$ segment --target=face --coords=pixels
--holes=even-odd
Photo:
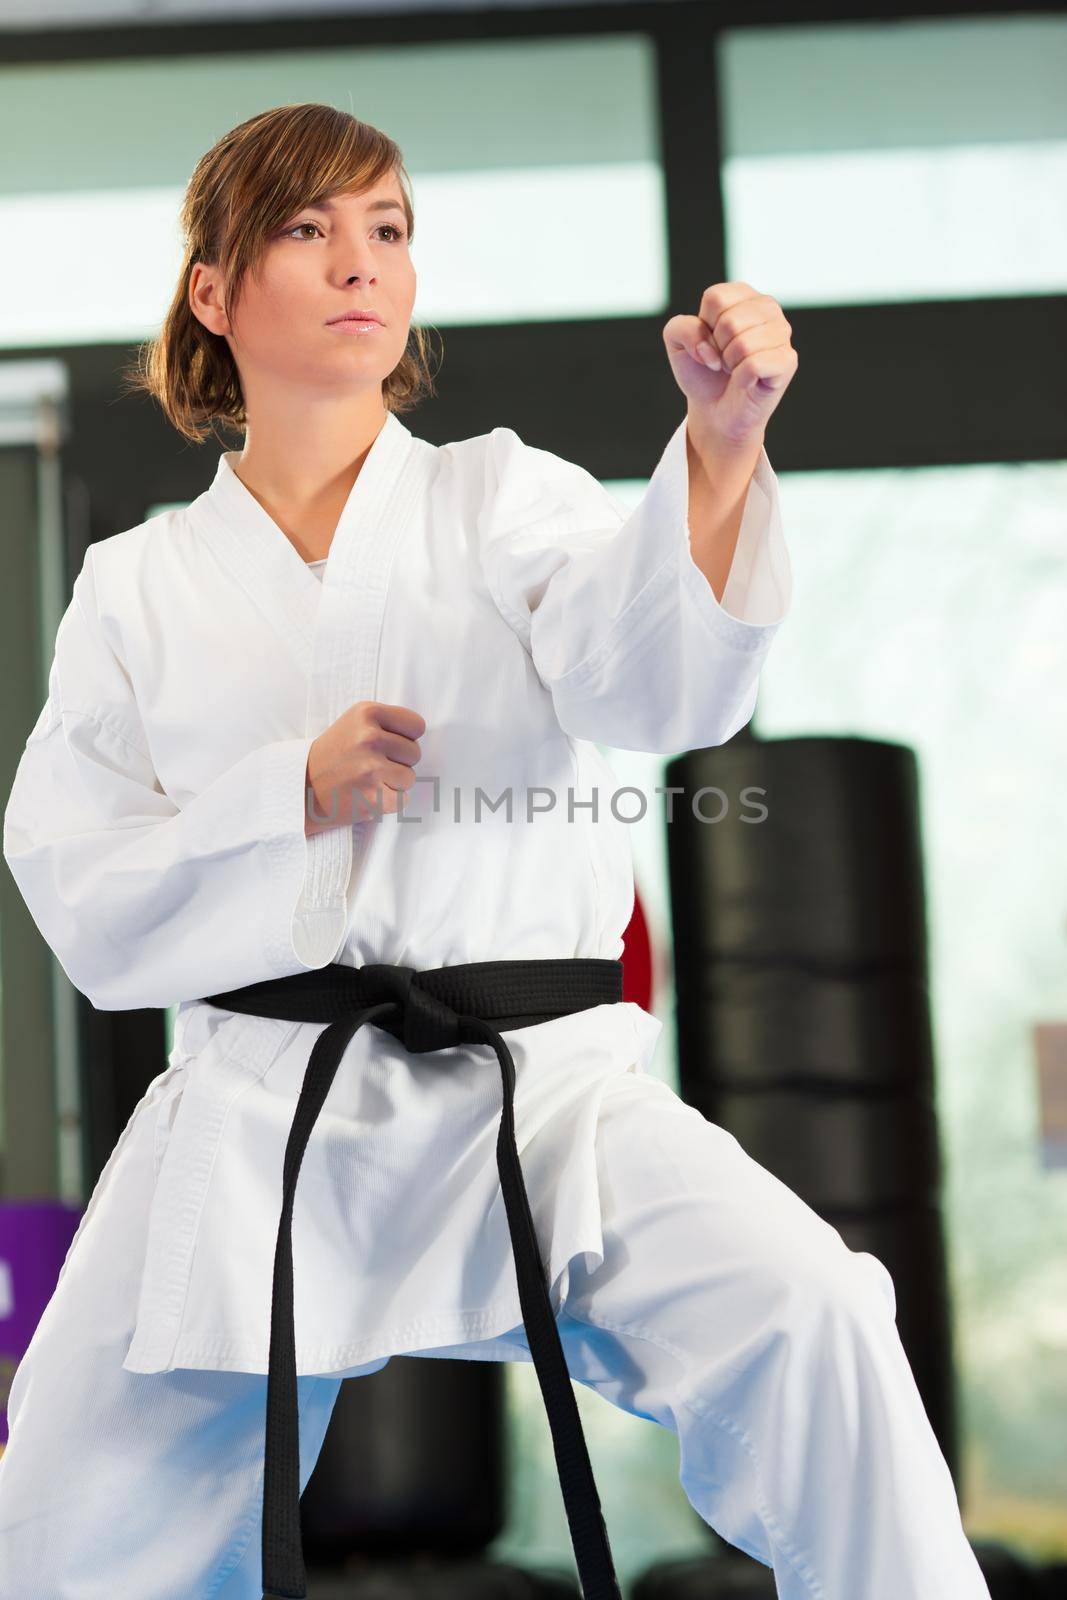
[[[349,392],[356,386],[378,389],[402,357],[406,345],[416,292],[416,273],[410,254],[401,190],[392,175],[361,194],[336,196],[294,212],[268,241],[255,278],[247,273],[232,321],[223,308],[219,269],[195,263],[190,280],[190,303],[196,315],[211,331],[224,335],[237,363],[246,400],[277,382],[322,393]],[[329,321],[345,311],[359,308],[375,311],[382,320],[363,333]]]

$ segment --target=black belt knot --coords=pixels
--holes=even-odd
[[[384,964],[370,964],[359,969],[367,1004],[394,1001],[399,1008],[399,1017],[381,1015],[376,1020],[377,1024],[403,1043],[410,1052],[423,1053],[464,1043],[461,1018],[453,1008],[435,997],[419,983],[417,969],[408,966]]]
[[[622,962],[596,958],[485,961],[419,970],[404,965],[372,964],[357,969],[337,963],[206,997],[207,1003],[246,1014],[326,1024],[310,1052],[284,1155],[281,1210],[274,1265],[266,1410],[262,1556],[263,1600],[306,1600],[306,1579],[300,1538],[299,1423],[295,1341],[291,1226],[296,1183],[304,1150],[350,1039],[366,1021],[388,1032],[414,1054],[465,1043],[489,1044],[497,1057],[504,1087],[496,1158],[514,1256],[522,1319],[547,1413],[584,1600],[621,1600],[599,1500],[559,1334],[515,1140],[514,1110],[515,1066],[502,1031],[527,1026],[622,999]]]

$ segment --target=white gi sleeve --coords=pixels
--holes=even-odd
[[[34,921],[70,980],[99,1010],[162,1007],[332,961],[345,933],[352,829],[338,826],[305,838],[305,770],[311,738],[274,741],[248,752],[180,809],[159,785],[128,672],[100,627],[91,546],[57,633],[47,699],[20,758],[4,817],[3,854]]]
[[[792,600],[792,569],[782,530],[777,480],[763,449],[747,494],[740,533],[721,604],[692,556],[689,538],[686,426],[684,418],[667,444],[638,506],[626,517],[596,478],[578,465],[526,443],[510,428],[493,429],[486,457],[486,480],[478,533],[485,578],[496,605],[526,648],[566,733],[621,749],[667,754],[724,743],[746,723],[754,712],[760,667]]]

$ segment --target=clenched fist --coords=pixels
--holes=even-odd
[[[791,341],[792,328],[777,300],[742,281],[713,284],[702,293],[698,315],[674,315],[662,329],[668,357],[675,379],[688,400],[688,431],[698,448],[704,446],[711,455],[721,449],[733,450],[751,443],[758,452],[768,422],[797,371],[800,359]]]
[[[414,764],[422,757],[417,738],[425,733],[426,723],[418,713],[401,706],[365,701],[355,703],[311,743],[306,774],[305,835],[310,836],[332,826],[347,825],[401,809],[403,794],[415,784]]]

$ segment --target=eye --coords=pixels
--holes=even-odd
[[[399,242],[406,237],[406,230],[394,224],[381,224],[375,231],[380,233],[384,229],[389,231],[396,237],[389,242]],[[297,223],[285,232],[285,237],[291,237],[303,228],[313,228],[320,236],[322,231],[318,224],[309,220]]]

